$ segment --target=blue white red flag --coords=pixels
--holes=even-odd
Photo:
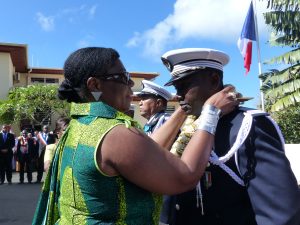
[[[241,53],[244,58],[244,66],[246,69],[246,75],[250,70],[250,68],[252,56],[252,41],[256,41],[255,25],[253,5],[252,0],[245,20],[242,31],[237,43],[239,49]]]

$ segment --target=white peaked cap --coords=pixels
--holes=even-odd
[[[142,82],[143,88],[141,92],[137,94],[138,96],[147,95],[151,94],[159,96],[167,100],[168,101],[172,98],[172,94],[164,88],[161,86],[153,82],[147,80],[143,80]]]
[[[223,67],[229,62],[229,57],[226,53],[214,49],[204,48],[185,48],[183,49],[178,49],[169,51],[164,54],[161,58],[164,64],[171,73],[172,77],[165,85],[172,85],[174,81],[180,80],[182,78],[195,73],[195,72],[209,68],[217,69],[218,70],[223,71]]]

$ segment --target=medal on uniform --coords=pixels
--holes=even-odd
[[[211,172],[209,171],[205,171],[204,176],[204,184],[206,188],[207,189],[211,187],[212,185],[212,181]]]

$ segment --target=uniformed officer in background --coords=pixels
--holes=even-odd
[[[235,111],[222,117],[219,121],[216,131],[212,131],[215,135],[215,144],[206,171],[196,187],[190,191],[176,196],[176,201],[172,208],[174,215],[163,222],[174,225],[286,225],[300,225],[300,191],[295,177],[291,169],[290,164],[284,152],[284,141],[281,133],[277,125],[267,113],[246,108],[238,107]],[[162,61],[171,73],[172,79],[165,85],[174,85],[181,100],[180,105],[189,107],[188,114],[199,116],[203,105],[206,99],[223,88],[223,68],[229,61],[229,56],[223,52],[211,49],[195,48],[171,50],[162,56]],[[182,146],[175,142],[178,154],[182,153]],[[193,130],[193,123],[190,128],[181,130]],[[189,136],[186,136],[185,141],[188,142]],[[236,97],[234,92],[232,97]]]
[[[148,120],[144,127],[144,130],[147,135],[150,135],[164,123],[170,117],[170,113],[166,113],[167,106],[167,102],[172,98],[172,94],[164,88],[158,85],[153,82],[146,80],[142,81],[143,88],[141,92],[137,94],[141,99],[139,105],[141,117],[142,116]]]

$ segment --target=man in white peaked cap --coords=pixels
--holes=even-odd
[[[146,80],[142,81],[143,88],[141,92],[137,94],[141,99],[139,104],[141,116],[142,116],[148,120],[144,127],[144,130],[147,135],[150,135],[164,123],[170,116],[170,114],[166,113],[167,103],[172,98],[172,94],[164,88],[158,85],[153,82]]]
[[[267,113],[247,108],[239,107],[229,114],[221,117],[215,130],[209,132],[215,135],[215,144],[205,173],[195,188],[188,192],[176,195],[175,202],[165,216],[166,220],[161,222],[173,225],[280,225],[300,225],[300,191],[295,177],[284,152],[284,143],[282,135],[277,125]],[[229,61],[229,56],[223,52],[214,49],[198,48],[187,48],[168,51],[162,57],[162,61],[173,76],[165,85],[173,85],[181,99],[180,104],[188,114],[199,116],[204,103],[209,97],[223,88],[223,68]],[[177,146],[179,156],[183,150]],[[236,98],[235,92],[231,95]],[[210,131],[209,124],[206,128]],[[185,136],[182,132],[179,136]]]

